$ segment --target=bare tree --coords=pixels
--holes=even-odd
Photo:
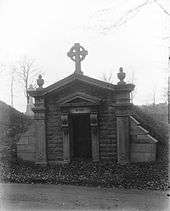
[[[113,83],[113,74],[110,72],[109,74],[103,73],[102,78],[105,82],[112,83]]]
[[[166,86],[162,88],[162,97],[164,102],[167,103],[168,103],[168,86]]]
[[[29,101],[29,96],[27,92],[28,88],[30,84],[35,84],[35,81],[39,74],[43,74],[39,67],[38,66],[35,60],[35,59],[30,58],[26,56],[24,56],[17,64],[17,77],[19,81],[22,85],[25,97],[26,97],[27,103],[28,105]]]
[[[168,124],[170,124],[170,75],[168,78]],[[169,132],[170,132],[170,131],[169,130]],[[170,136],[169,137],[170,139]]]
[[[1,63],[0,66],[0,73],[5,71],[6,69],[6,65]]]
[[[153,96],[152,100],[153,98],[153,103],[152,104],[154,108],[156,105],[156,99],[157,93],[157,89],[156,85],[153,85],[152,92],[152,98]]]
[[[10,89],[11,103],[12,108],[14,105],[14,86],[16,71],[16,67],[14,66],[12,66],[11,77]]]
[[[156,103],[156,90],[154,88],[153,93],[153,107],[155,107]]]
[[[136,81],[135,72],[133,69],[131,72],[131,76],[130,83],[135,84]],[[136,86],[135,89],[131,92],[130,96],[131,94],[131,102],[133,103],[135,95],[136,95],[137,91]]]

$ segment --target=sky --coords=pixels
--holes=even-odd
[[[45,73],[43,77],[45,81],[44,87],[45,87],[73,73],[74,71],[74,63],[67,55],[67,53],[74,43],[78,42],[89,52],[82,64],[82,69],[85,75],[98,79],[103,80],[103,74],[108,75],[113,74],[113,83],[118,83],[117,74],[119,67],[123,67],[126,74],[126,82],[133,82],[136,86],[136,90],[134,94],[134,104],[148,104],[153,103],[153,92],[155,96],[156,103],[165,102],[163,94],[167,85],[168,63],[168,48],[170,44],[170,15],[166,14],[153,0],[150,0],[148,5],[134,10],[132,9],[146,1],[144,0],[70,0],[14,0],[0,0],[0,62],[1,66],[6,66],[0,72],[0,99],[10,105],[10,96],[11,66],[24,56],[35,59],[37,64],[41,69]],[[26,106],[26,102],[22,88],[16,78],[14,88],[14,107],[24,113]],[[170,0],[159,0],[159,1],[170,14]]]

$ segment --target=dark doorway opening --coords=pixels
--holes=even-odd
[[[90,123],[90,115],[88,114],[72,114],[70,117],[70,151],[71,159],[74,160],[85,160],[90,159],[92,158],[92,154],[91,147],[92,149],[91,142]]]

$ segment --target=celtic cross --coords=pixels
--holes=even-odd
[[[83,74],[81,70],[81,61],[84,60],[85,56],[89,53],[78,43],[75,43],[74,45],[67,54],[67,56],[71,58],[75,63],[75,73],[82,74]]]

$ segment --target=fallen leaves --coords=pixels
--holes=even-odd
[[[92,186],[109,187],[121,187],[130,189],[132,188],[143,189],[162,190],[166,190],[168,186],[168,177],[167,166],[163,163],[146,163],[134,164],[120,165],[113,163],[108,164],[100,162],[101,163],[87,162],[84,161],[80,162],[76,161],[69,164],[59,164],[55,166],[48,166],[44,167],[38,166],[24,162],[13,163],[12,165],[6,164],[1,163],[1,182],[29,183],[32,184],[36,183],[59,184],[68,184]]]

